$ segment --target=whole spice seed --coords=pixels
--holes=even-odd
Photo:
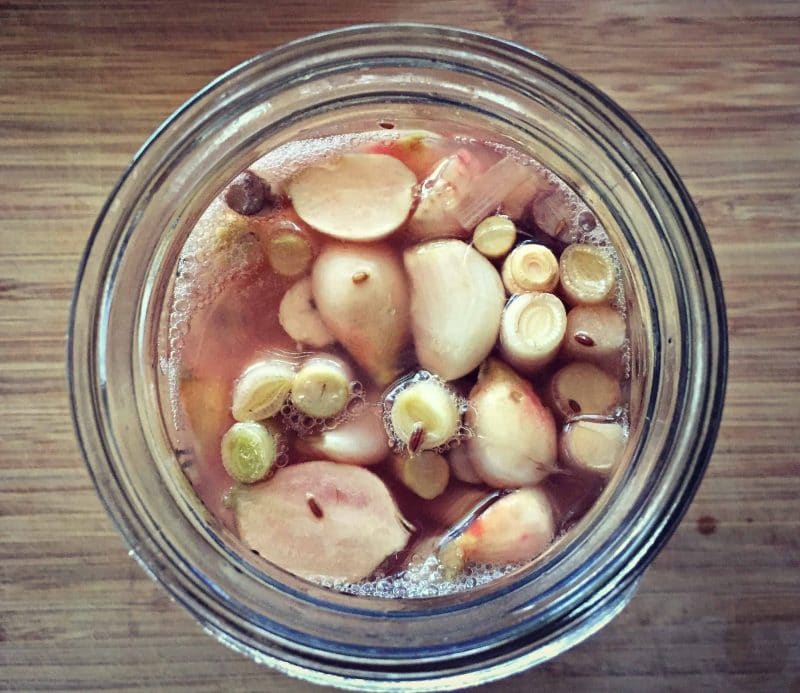
[[[245,171],[233,181],[225,191],[225,202],[232,210],[240,214],[248,216],[255,214],[263,209],[269,197],[269,187],[255,174],[250,171]]]
[[[583,332],[577,332],[574,336],[575,341],[583,346],[590,347],[595,346],[595,342],[587,333]]]
[[[312,513],[316,518],[321,519],[324,517],[324,512],[315,499],[312,494],[307,494],[306,498],[308,506]]]

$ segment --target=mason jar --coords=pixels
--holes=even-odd
[[[320,684],[377,691],[402,687],[423,691],[461,688],[510,675],[559,655],[608,623],[630,600],[643,573],[680,522],[709,460],[720,420],[726,377],[726,322],[720,281],[706,232],[685,187],[663,153],[630,116],[594,86],[527,48],[484,34],[436,26],[387,24],[355,27],[316,35],[259,55],[222,75],[183,105],[144,144],[112,192],[94,227],[79,271],[71,317],[68,364],[74,419],[83,454],[103,503],[138,563],[222,643],[284,673]],[[566,181],[593,209],[619,253],[625,285],[631,345],[631,434],[623,467],[611,480],[599,502],[543,560],[469,592],[423,599],[359,597],[326,589],[257,559],[207,513],[183,475],[176,450],[164,364],[172,286],[181,249],[199,214],[237,173],[274,148],[299,138],[374,129],[386,120],[403,129],[443,122],[458,131],[480,131],[531,155]]]

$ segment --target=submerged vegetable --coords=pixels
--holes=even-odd
[[[263,424],[256,422],[239,423],[233,425],[222,438],[221,452],[224,468],[232,478],[241,483],[248,484],[254,483],[266,477],[274,465],[277,455],[277,443],[275,433]]]
[[[384,483],[371,472],[361,467],[322,461],[310,461],[281,468],[266,482],[237,491],[234,497],[234,508],[238,532],[242,541],[264,558],[302,577],[320,577],[356,581],[370,576],[384,559],[403,548],[410,537],[407,526]]]

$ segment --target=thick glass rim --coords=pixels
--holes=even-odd
[[[548,623],[549,635],[540,629],[535,635],[540,641],[549,637],[550,648],[534,648],[531,633],[508,633],[506,641],[476,648],[490,650],[514,649],[515,655],[475,674],[481,678],[467,680],[472,674],[436,676],[425,670],[414,673],[416,687],[454,688],[503,676],[559,653],[603,625],[626,603],[639,576],[674,530],[692,498],[709,459],[721,417],[727,366],[725,312],[719,277],[707,235],[690,197],[665,155],[629,115],[595,87],[534,51],[486,34],[431,25],[403,24],[356,26],[307,37],[251,59],[220,76],[178,109],[144,144],[118,182],[99,215],[81,261],[71,308],[67,353],[69,386],[75,429],[88,468],[107,511],[140,564],[217,637],[233,647],[290,674],[321,683],[349,687],[381,689],[382,681],[334,674],[316,669],[313,660],[324,655],[305,650],[306,661],[272,655],[246,637],[239,613],[226,618],[223,610],[202,602],[170,570],[159,541],[140,541],[147,528],[131,526],[133,519],[120,510],[118,493],[123,485],[114,462],[120,458],[113,443],[99,431],[97,421],[106,406],[102,353],[97,353],[109,307],[100,296],[112,258],[116,229],[112,222],[121,191],[137,173],[155,147],[198,114],[215,98],[223,98],[233,81],[244,79],[255,68],[286,69],[317,53],[324,62],[326,49],[347,43],[371,43],[390,37],[389,43],[427,39],[480,60],[488,56],[520,67],[536,65],[561,81],[566,88],[599,110],[641,151],[650,156],[657,169],[653,174],[684,223],[691,261],[699,275],[702,297],[695,297],[701,307],[713,311],[697,318],[704,322],[705,342],[686,349],[698,350],[696,366],[707,374],[702,383],[683,383],[694,388],[692,396],[701,403],[698,430],[690,449],[692,462],[671,492],[673,501],[661,515],[651,536],[630,543],[603,568],[605,581],[594,582],[600,589],[593,601],[573,610],[569,639],[561,631],[571,620]],[[207,586],[209,594],[225,600],[214,586]],[[340,661],[351,658],[343,651]]]

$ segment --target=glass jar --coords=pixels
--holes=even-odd
[[[644,570],[678,525],[705,470],[721,418],[727,359],[725,315],[720,282],[708,239],[694,205],[669,161],[631,117],[593,86],[530,50],[487,35],[441,27],[414,25],[368,25],[317,35],[261,55],[227,72],[191,99],[161,126],[136,155],[101,212],[81,264],[71,318],[68,363],[74,419],[84,455],[102,501],[141,566],[223,643],[283,672],[325,685],[383,691],[402,683],[417,690],[460,688],[510,675],[560,654],[608,623],[629,601]],[[432,119],[491,131],[495,137],[533,155],[568,182],[598,214],[619,251],[627,284],[632,345],[632,434],[625,467],[610,483],[601,502],[546,559],[472,592],[446,597],[388,600],[347,595],[324,589],[256,560],[205,511],[185,479],[170,438],[171,415],[163,371],[170,290],[180,250],[199,213],[234,175],[275,146],[304,136],[373,129],[381,120],[412,128]]]

